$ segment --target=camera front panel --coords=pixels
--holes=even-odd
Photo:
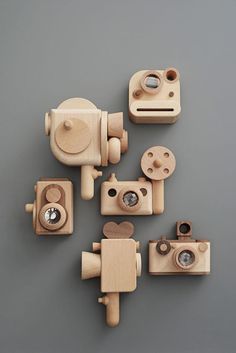
[[[36,186],[36,201],[35,230],[36,234],[41,235],[67,235],[72,234],[73,230],[73,187],[71,182],[67,180],[59,180],[53,179],[51,180],[43,180],[38,182]]]
[[[150,215],[153,213],[152,208],[152,186],[151,182],[145,181],[130,181],[112,182],[108,181],[102,183],[101,190],[101,215]]]
[[[158,241],[149,241],[149,273],[153,275],[204,275],[210,273],[210,242],[206,241],[181,241],[177,240],[175,241],[167,241],[166,243],[170,245],[170,248],[168,248],[163,241],[163,248],[159,247]]]

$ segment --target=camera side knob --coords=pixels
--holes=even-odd
[[[157,252],[161,255],[166,255],[170,252],[171,248],[170,242],[166,240],[162,239],[157,242],[156,248]]]

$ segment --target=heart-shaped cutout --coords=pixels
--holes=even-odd
[[[119,224],[118,224],[114,222],[107,222],[103,227],[103,233],[107,238],[112,239],[121,239],[130,238],[134,233],[134,225],[130,222],[129,222],[126,221]]]

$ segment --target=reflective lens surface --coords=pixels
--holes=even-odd
[[[132,207],[136,205],[137,204],[139,199],[137,194],[134,192],[130,191],[126,193],[125,193],[123,197],[123,200],[126,206]]]
[[[192,251],[188,250],[183,250],[178,256],[178,260],[180,264],[184,267],[186,267],[192,265],[195,260],[195,256]]]
[[[58,209],[53,207],[48,209],[47,209],[44,215],[44,217],[47,223],[51,224],[55,224],[60,220],[61,216],[61,215]]]
[[[160,84],[160,79],[157,77],[153,75],[150,75],[146,77],[145,82],[146,87],[154,89],[158,88]]]

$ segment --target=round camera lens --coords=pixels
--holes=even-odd
[[[150,76],[147,76],[145,80],[145,84],[147,88],[155,89],[159,87],[160,83],[160,79],[156,76],[152,75],[148,75]]]
[[[125,193],[123,197],[123,202],[124,202],[126,206],[132,207],[136,205],[137,204],[139,200],[138,196],[135,192],[130,191],[126,193]]]
[[[184,250],[181,252],[180,253],[178,257],[178,260],[181,266],[186,267],[192,265],[195,260],[195,256],[193,252],[189,250]]]
[[[54,224],[58,223],[61,218],[61,214],[59,210],[56,208],[52,207],[48,209],[45,212],[44,217],[46,222],[50,224]]]

